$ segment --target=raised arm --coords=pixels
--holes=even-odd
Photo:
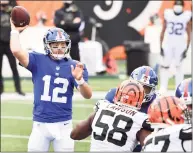
[[[83,70],[84,65],[83,64],[79,62],[79,63],[76,64],[75,69],[73,65],[71,65],[71,70],[72,74],[75,79],[75,80],[78,85],[77,89],[78,89],[83,97],[87,99],[90,99],[92,95],[92,90],[91,88],[85,80],[84,80],[83,76],[84,68]]]
[[[27,28],[27,26],[23,27],[15,27],[14,24],[13,24],[11,19],[10,18],[11,28],[10,44],[11,53],[12,52],[13,54],[19,61],[24,67],[27,67],[29,63],[29,53],[23,50],[22,49],[20,41],[19,34],[20,32]]]

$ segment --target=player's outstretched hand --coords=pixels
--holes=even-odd
[[[11,18],[10,17],[11,30],[19,30],[17,31],[21,32],[29,26],[27,25],[23,27],[16,27],[13,23]]]
[[[71,71],[73,76],[76,80],[80,80],[83,76],[83,71],[84,65],[81,63],[79,62],[77,63],[75,69],[73,65],[71,65]]]

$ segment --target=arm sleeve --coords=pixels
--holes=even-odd
[[[36,63],[37,65],[36,54],[32,53],[29,53],[29,63],[27,67],[26,68],[33,73],[34,72],[36,71],[37,67]]]

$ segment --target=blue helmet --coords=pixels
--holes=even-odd
[[[192,79],[190,78],[183,80],[178,86],[176,89],[175,96],[184,100],[188,106],[189,105],[192,104]]]
[[[137,68],[131,73],[130,77],[135,80],[136,80],[142,84],[145,90],[145,94],[144,101],[142,102],[147,102],[151,101],[151,100],[153,97],[155,93],[156,86],[158,85],[158,78],[155,72],[151,67],[147,66],[142,66]]]
[[[191,119],[192,115],[191,116],[192,112],[192,79],[190,78],[183,80],[178,86],[176,89],[175,96],[183,100],[187,106],[188,108],[188,113],[191,115],[189,115]]]
[[[66,42],[67,47],[65,49],[64,53],[63,58],[70,52],[71,46],[71,42],[70,37],[64,30],[60,28],[54,28],[56,27],[49,29],[44,36],[43,40],[44,44],[44,48],[47,55],[53,55],[52,48],[51,50],[50,43],[57,42]]]

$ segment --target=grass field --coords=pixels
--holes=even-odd
[[[32,108],[33,106],[32,101],[25,101],[9,100],[5,101],[1,101],[1,151],[15,151],[22,152],[27,151],[27,148],[28,138],[31,132],[32,126]],[[89,100],[85,100],[83,101],[79,100],[75,100],[73,103],[73,125],[74,125],[81,120],[85,119],[93,110],[93,107],[96,101],[96,99],[93,99]],[[111,88],[116,87],[122,80],[119,79],[115,77],[113,78],[91,78],[89,79],[89,83],[94,91],[107,91]],[[89,141],[89,137],[88,139],[78,142],[75,143],[75,151],[89,151],[90,142]],[[32,80],[22,80],[22,87],[24,92],[27,92],[32,93],[33,91],[33,85],[31,81]],[[13,92],[15,91],[12,80],[5,80],[5,92]],[[169,83],[169,89],[174,89],[174,79],[171,79]],[[49,151],[53,151],[52,145]]]
[[[33,105],[31,101],[5,101],[1,102],[1,150],[2,152],[7,151],[14,151],[23,152],[27,151],[28,136],[30,135],[32,127],[32,109]],[[84,101],[74,101],[73,106],[73,126],[81,120],[87,118],[88,115],[93,111],[93,107],[96,100],[88,100]],[[85,141],[81,142],[76,142],[75,145],[75,151],[89,151],[89,149],[90,143],[88,142],[89,138]],[[53,151],[52,145],[49,151]]]
[[[89,83],[93,90],[94,91],[107,91],[112,88],[115,87],[116,87],[124,80],[122,79],[117,78],[119,77],[114,77],[112,78],[109,77],[105,78],[91,78],[89,79]],[[29,93],[33,92],[33,85],[31,80],[27,79],[22,79],[21,84],[22,88],[24,92],[31,92]],[[5,88],[5,92],[15,92],[14,86],[13,85],[13,81],[11,80],[5,80],[4,83]],[[175,82],[173,78],[169,80],[168,89],[174,90],[173,89],[175,88],[174,83]],[[159,88],[159,82],[158,84],[158,90]],[[128,78],[127,76],[126,78]]]

